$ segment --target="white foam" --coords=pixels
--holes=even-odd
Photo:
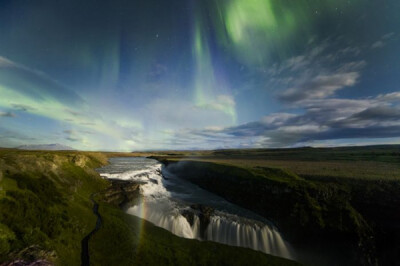
[[[150,165],[144,164],[140,170],[136,162],[135,170],[130,170],[119,173],[101,173],[101,176],[108,178],[146,182],[140,187],[143,198],[139,204],[128,209],[127,213],[137,216],[153,223],[158,226],[168,230],[174,234],[186,238],[213,241],[229,245],[245,247],[261,251],[265,253],[287,258],[292,258],[290,247],[282,238],[277,229],[272,226],[253,220],[222,212],[216,211],[210,218],[210,222],[204,233],[204,239],[201,239],[200,224],[200,218],[195,214],[192,227],[185,217],[181,215],[181,210],[188,207],[179,205],[172,197],[172,193],[168,191],[164,184],[169,183],[160,175],[161,169],[161,164],[154,164]]]

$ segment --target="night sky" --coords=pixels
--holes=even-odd
[[[92,0],[1,0],[0,5],[0,147],[11,147],[26,144],[60,143],[77,149],[96,150],[194,149],[358,145],[365,144],[400,143],[400,1],[332,0],[116,0],[109,1]]]

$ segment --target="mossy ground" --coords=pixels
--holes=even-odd
[[[95,219],[91,212],[92,205],[89,199],[89,195],[106,187],[108,182],[97,177],[92,168],[100,165],[107,159],[103,156],[94,154],[84,154],[69,152],[26,152],[10,150],[1,150],[0,155],[0,168],[3,177],[0,183],[1,190],[0,195],[0,229],[9,233],[2,235],[0,241],[0,261],[8,261],[25,255],[20,252],[28,247],[38,247],[38,254],[28,255],[43,257],[60,265],[80,265],[80,240],[94,227]]]
[[[161,155],[171,161],[189,160],[198,162],[196,172],[201,177],[238,179],[240,186],[234,184],[229,188],[225,182],[221,190],[230,192],[225,195],[231,201],[250,205],[267,195],[275,195],[268,210],[286,211],[288,215],[275,214],[276,220],[292,217],[293,224],[288,223],[287,227],[302,226],[310,231],[353,232],[357,235],[363,234],[372,227],[388,245],[378,246],[378,250],[388,250],[399,246],[398,231],[395,226],[400,221],[399,206],[400,155],[398,146],[327,149],[245,150],[145,153],[126,154],[112,153],[25,151],[0,149],[0,263],[24,256],[45,258],[59,265],[80,265],[80,240],[94,228],[96,218],[92,212],[92,203],[89,199],[91,194],[103,190],[108,186],[108,182],[101,179],[93,169],[107,163],[107,158],[117,156]],[[291,265],[292,262],[246,249],[230,247],[213,243],[179,238],[138,218],[124,214],[121,210],[101,202],[98,196],[103,223],[102,229],[96,233],[89,243],[91,259],[94,265],[237,265],[249,264],[282,265]],[[253,193],[266,182],[274,189],[258,194]],[[392,251],[387,262],[399,257]],[[213,184],[215,192],[219,192],[217,182]],[[21,252],[29,247],[35,252]],[[245,194],[240,194],[244,188]]]
[[[96,219],[92,212],[93,205],[89,198],[91,194],[103,191],[110,184],[101,178],[93,169],[107,163],[107,158],[111,156],[132,156],[132,154],[71,152],[23,151],[0,149],[0,263],[17,259],[33,260],[38,259],[46,259],[58,265],[80,265],[81,240],[95,227]],[[99,211],[103,220],[102,228],[89,241],[91,265],[246,265],[296,265],[294,262],[247,249],[226,246],[215,243],[184,239],[175,236],[168,232],[138,218],[125,214],[120,209],[102,202],[101,193],[96,198],[100,205]],[[32,252],[25,252],[28,247]]]

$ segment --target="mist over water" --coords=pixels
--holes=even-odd
[[[146,183],[141,186],[142,199],[140,203],[128,209],[127,213],[147,220],[158,226],[166,229],[178,236],[186,238],[193,239],[213,241],[229,245],[245,247],[282,257],[293,259],[294,255],[289,245],[281,236],[277,229],[266,219],[252,212],[235,205],[216,195],[204,190],[199,187],[184,180],[176,177],[163,168],[160,163],[154,160],[145,158],[111,158],[110,164],[97,170],[101,175],[106,178],[140,181]],[[202,233],[201,228],[200,213],[189,206],[197,204],[213,208],[212,213],[209,218],[209,223]],[[183,215],[184,211],[193,213],[193,218],[191,222]]]

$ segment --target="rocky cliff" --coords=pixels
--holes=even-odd
[[[263,167],[248,169],[228,165],[196,161],[175,161],[159,158],[167,170],[206,189],[219,195],[232,202],[249,209],[271,220],[280,230],[289,241],[300,247],[334,249],[344,257],[344,261],[350,265],[373,265],[377,264],[376,257],[373,227],[355,207],[356,206],[352,200],[353,195],[350,187],[344,184],[332,182],[322,182],[315,180],[307,180],[287,171]]]

